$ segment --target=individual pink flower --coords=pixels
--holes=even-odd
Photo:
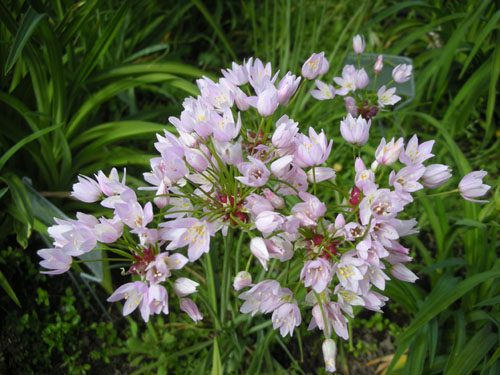
[[[377,58],[373,68],[375,73],[375,74],[379,74],[382,71],[383,67],[383,55],[379,55]]]
[[[422,177],[424,173],[426,168],[422,165],[415,165],[402,168],[397,174],[393,169],[389,176],[389,185],[394,186],[396,190],[400,190],[411,193],[420,190],[424,186],[417,181]]]
[[[488,185],[483,183],[483,178],[487,175],[486,171],[480,170],[482,171],[475,171],[471,172],[462,178],[459,184],[459,191],[462,197],[467,200],[473,202],[484,203],[489,201],[483,200],[471,199],[483,196],[491,187]]]
[[[275,112],[278,107],[279,103],[278,98],[278,91],[273,84],[269,84],[256,96],[248,97],[246,101],[247,103],[256,108],[261,116],[266,117],[271,116]]]
[[[342,286],[348,290],[355,292],[358,290],[358,285],[363,276],[358,267],[364,263],[362,260],[354,258],[353,257],[344,255],[339,262],[334,265],[333,270],[337,275],[339,281]]]
[[[270,175],[269,171],[265,165],[261,160],[248,156],[249,162],[245,162],[238,164],[238,169],[243,176],[236,177],[237,180],[248,186],[256,187],[260,187],[266,184],[268,180]]]
[[[264,197],[253,193],[246,198],[245,208],[249,210],[252,216],[257,217],[261,212],[270,211],[274,209],[270,201]]]
[[[403,142],[404,142],[402,137],[395,141],[393,137],[390,142],[386,144],[385,138],[382,138],[381,142],[378,147],[375,154],[376,161],[380,164],[387,166],[391,165],[396,161],[397,161],[402,150],[404,145]]]
[[[321,330],[326,330],[327,336],[331,335],[332,327],[337,335],[347,340],[349,336],[347,326],[347,320],[341,311],[339,304],[334,302],[329,301],[327,302],[320,302],[322,305],[322,310],[318,302],[313,308],[312,313],[313,317],[308,327],[309,331],[317,327]]]
[[[232,112],[230,108],[225,108],[221,116],[215,112],[212,113],[211,121],[214,124],[213,129],[213,134],[216,140],[220,142],[227,142],[231,141],[239,135],[241,127],[241,119],[238,111],[237,121],[235,122]]]
[[[270,259],[268,250],[265,242],[263,238],[259,237],[253,237],[250,243],[250,250],[253,255],[259,260],[265,270],[267,271],[267,263]]]
[[[395,67],[392,72],[392,76],[395,82],[400,83],[401,83],[405,82],[409,80],[412,72],[412,65],[400,64]]]
[[[379,88],[379,89],[377,93],[378,99],[378,104],[380,108],[384,108],[384,106],[389,105],[393,105],[400,101],[401,97],[397,95],[394,94],[396,90],[396,88],[391,88],[386,90],[386,86],[384,85]]]
[[[265,88],[273,84],[277,76],[277,72],[273,78],[271,78],[272,70],[271,63],[269,62],[264,66],[261,60],[257,58],[252,64],[250,59],[247,65],[247,69],[249,74],[249,81],[252,86],[258,94],[262,92]]]
[[[137,281],[135,282],[127,283],[121,286],[117,289],[114,292],[107,300],[109,302],[115,302],[124,299],[126,300],[124,304],[123,311],[124,316],[128,315],[134,311],[139,305],[142,301],[144,296],[148,291],[148,287],[147,284],[141,281]]]
[[[312,287],[316,293],[321,293],[327,286],[331,280],[332,275],[330,263],[326,260],[322,258],[318,258],[314,260],[307,261],[301,271],[300,278],[304,283],[304,287]]]
[[[312,89],[311,94],[315,99],[320,100],[326,100],[333,99],[335,96],[335,89],[333,85],[327,84],[319,80],[315,80],[315,85],[316,83],[317,90],[313,90]]]
[[[326,205],[313,195],[306,192],[299,192],[299,197],[305,202],[301,203],[297,203],[292,209],[291,212],[295,214],[301,213],[305,215],[305,217],[315,222],[326,213]]]
[[[311,126],[309,129],[309,137],[303,134],[297,134],[296,141],[297,149],[294,155],[295,155],[294,162],[300,167],[306,167],[319,166],[327,159],[331,151],[333,141],[328,142],[323,130],[318,135],[316,132]]]
[[[180,278],[176,279],[176,280],[173,287],[176,294],[180,297],[184,297],[191,294],[196,292],[197,288],[200,284],[190,279],[183,277]]]
[[[359,89],[364,89],[369,83],[369,78],[364,68],[360,68],[362,69],[357,70],[354,77],[355,84],[355,88],[361,90]]]
[[[284,303],[275,310],[274,311],[272,316],[273,328],[276,329],[280,328],[280,333],[282,337],[284,337],[289,334],[293,337],[293,330],[301,324],[301,318],[300,311],[295,300],[291,303]]]
[[[241,290],[242,288],[250,286],[252,283],[252,277],[250,273],[246,271],[241,271],[235,276],[233,284],[233,288],[237,291]]]
[[[148,322],[150,315],[154,314],[158,314],[162,313],[167,314],[169,313],[168,304],[168,294],[164,286],[157,284],[153,285],[150,285],[142,300],[142,302],[139,309],[142,317],[145,322]]]
[[[256,217],[255,222],[256,228],[262,233],[266,235],[271,233],[279,229],[281,225],[285,221],[281,214],[271,211],[263,211]]]
[[[400,153],[399,159],[402,163],[408,166],[420,165],[426,160],[434,156],[431,152],[435,141],[431,140],[420,144],[418,144],[418,138],[415,134],[410,140],[407,145],[405,150]]]
[[[329,69],[329,65],[328,61],[325,57],[325,52],[318,53],[320,54],[313,53],[309,59],[303,64],[301,72],[303,77],[307,78],[307,79],[311,80],[315,78],[319,75],[325,74]]]
[[[207,224],[207,222],[193,218],[187,218],[167,222],[159,225],[169,229],[163,233],[163,239],[171,241],[167,248],[169,250],[181,248],[187,245],[188,247],[188,257],[190,262],[194,262],[210,249],[210,236],[213,236],[214,234]]]
[[[414,283],[418,278],[414,273],[407,268],[407,267],[400,263],[396,264],[394,264],[392,268],[390,270],[391,274],[397,279],[403,281]]]
[[[183,312],[187,313],[190,318],[196,323],[201,320],[203,319],[203,317],[194,301],[188,298],[181,298],[180,301],[180,308]]]
[[[275,209],[282,209],[286,206],[285,205],[284,199],[273,192],[270,189],[266,188],[263,191],[265,197],[271,204]]]
[[[336,360],[336,346],[335,341],[329,338],[328,338],[323,341],[322,348],[323,356],[325,364],[326,371],[329,372],[334,373],[336,370],[335,362]]]
[[[276,123],[276,129],[273,134],[271,139],[273,146],[277,148],[280,156],[291,154],[295,151],[296,147],[295,142],[295,137],[298,132],[298,123],[289,118],[287,115],[283,115]]]
[[[341,86],[341,88],[336,90],[336,94],[343,96],[347,94],[352,91],[356,91],[356,85],[355,81],[356,77],[356,68],[352,65],[345,65],[342,72],[342,77],[334,77],[333,79],[337,84]]]
[[[371,120],[368,120],[368,122],[361,116],[355,119],[351,114],[348,114],[345,119],[341,121],[340,125],[340,129],[342,137],[349,143],[359,146],[364,145],[367,141],[369,137],[369,132],[371,125]]]
[[[307,178],[310,183],[314,183],[314,182],[318,183],[324,181],[330,180],[334,180],[336,176],[336,173],[334,169],[327,167],[312,167],[307,173]]]
[[[101,189],[98,183],[94,180],[86,176],[81,175],[77,177],[79,182],[73,185],[73,190],[70,195],[83,202],[92,203],[98,201],[102,193]]]
[[[352,97],[348,96],[344,98],[344,100],[346,111],[354,117],[358,115],[359,112],[357,107],[355,99]]]
[[[119,238],[120,238],[123,233],[123,222],[119,218],[115,216],[114,218],[110,220],[103,217],[99,218],[99,224],[94,225],[94,229],[96,236],[97,241],[104,243],[113,243]]]
[[[422,183],[424,187],[428,188],[433,189],[437,188],[441,186],[445,183],[452,177],[451,170],[447,165],[439,164],[433,164],[426,167],[424,173],[422,177]]]
[[[47,271],[41,271],[41,273],[48,274],[61,274],[69,270],[71,266],[72,262],[72,257],[64,253],[64,251],[60,248],[51,248],[47,249],[42,249],[37,251],[37,254],[44,259],[40,263],[41,266],[47,269]]]
[[[278,93],[278,101],[280,105],[285,106],[288,104],[289,100],[296,92],[302,77],[297,77],[289,72],[280,80],[277,87]]]
[[[239,65],[232,61],[232,69],[222,70],[223,76],[231,83],[236,86],[240,86],[248,83],[248,73],[247,68],[245,64]]]
[[[358,34],[353,37],[353,47],[354,51],[356,54],[360,54],[364,52],[365,48],[365,41],[364,37]]]
[[[183,254],[177,253],[171,255],[167,252],[163,252],[156,255],[153,261],[152,260],[146,268],[146,280],[150,282],[150,284],[154,284],[165,281],[168,276],[169,278],[171,274],[170,270],[176,270],[181,269],[187,264],[188,260]]]
[[[239,295],[238,298],[239,298],[245,301],[240,308],[240,313],[251,313],[253,317],[258,311],[264,313],[268,313],[273,311],[285,302],[282,299],[283,293],[279,282],[272,280],[265,280],[255,285],[249,290]]]
[[[123,222],[126,225],[131,228],[139,230],[143,229],[153,220],[153,211],[151,202],[145,203],[144,210],[138,202],[135,193],[131,189],[121,193],[121,199],[125,202],[115,204],[116,213]]]

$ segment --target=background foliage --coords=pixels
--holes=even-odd
[[[436,139],[435,161],[452,165],[457,177],[477,169],[487,169],[492,190],[489,204],[477,205],[456,198],[417,200],[413,212],[423,230],[407,242],[415,258],[413,271],[421,278],[414,286],[392,280],[387,291],[393,302],[384,310],[393,327],[381,325],[397,343],[388,348],[390,356],[377,364],[395,374],[499,374],[500,274],[498,223],[500,139],[497,98],[500,69],[500,9],[495,1],[328,1],[324,0],[143,2],[139,1],[15,1],[0,3],[0,121],[0,234],[0,284],[3,288],[2,342],[11,342],[16,349],[3,345],[0,368],[20,373],[43,372],[55,367],[63,373],[101,373],[98,368],[139,373],[204,373],[214,369],[220,373],[315,373],[323,371],[320,354],[321,337],[302,330],[291,341],[275,334],[266,318],[239,317],[221,332],[212,330],[210,321],[195,327],[177,312],[146,324],[116,317],[120,313],[101,303],[112,288],[111,273],[103,277],[101,289],[75,274],[55,278],[37,275],[36,250],[45,246],[43,236],[51,221],[40,195],[69,216],[84,208],[67,197],[78,173],[89,175],[100,169],[123,167],[136,176],[147,168],[155,133],[168,126],[167,117],[179,114],[183,97],[198,93],[193,80],[203,75],[215,76],[232,61],[255,56],[279,66],[281,72],[299,72],[302,63],[312,52],[325,51],[332,67],[328,77],[337,76],[349,51],[353,34],[362,33],[367,39],[367,51],[413,58],[416,92],[410,103],[389,116],[382,114],[372,127],[372,137],[410,136],[415,133],[425,140]],[[322,128],[339,143],[338,121],[344,114],[342,99],[332,104],[318,104],[309,99],[308,90],[303,90],[293,117],[303,125]],[[363,316],[353,322],[354,341],[340,347],[338,368],[361,374],[353,358],[373,358],[361,331],[377,332],[368,323],[381,318]],[[337,168],[347,167],[348,159],[336,154]],[[232,294],[230,313],[238,311],[237,301]],[[93,349],[87,348],[82,337],[88,337]],[[219,254],[211,252],[214,265]],[[27,348],[41,348],[28,355]]]

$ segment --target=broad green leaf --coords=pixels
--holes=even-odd
[[[454,314],[454,318],[455,324],[454,329],[454,333],[451,350],[449,353],[446,364],[446,367],[450,367],[452,363],[461,351],[465,343],[466,338],[466,334],[465,317],[463,311],[456,311]]]
[[[30,7],[21,20],[21,24],[16,34],[13,44],[10,49],[8,57],[4,67],[4,74],[8,73],[14,65],[29,39],[36,29],[39,23],[48,15],[44,13],[40,14],[38,13]]]
[[[488,352],[498,341],[498,336],[490,331],[486,325],[485,327],[478,332],[470,339],[462,350],[453,361],[451,366],[445,369],[444,375],[468,375],[472,373],[475,368],[485,357]]]
[[[222,375],[223,373],[223,369],[221,361],[219,347],[217,338],[214,338],[213,345],[213,357],[212,364],[211,375]]]
[[[463,296],[472,289],[487,280],[500,277],[500,269],[493,270],[473,275],[458,283],[452,278],[446,278],[446,274],[431,292],[421,308],[418,312],[410,325],[400,337],[398,337],[397,342],[402,342],[409,338],[420,328],[437,315],[446,309],[454,302]]]
[[[7,294],[13,301],[18,307],[22,307],[14,291],[10,285],[8,281],[0,270],[0,284],[4,290]]]

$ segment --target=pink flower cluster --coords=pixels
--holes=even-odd
[[[169,313],[168,294],[178,296],[180,309],[196,322],[203,318],[195,302],[187,297],[195,293],[199,284],[183,276],[182,270],[188,262],[195,262],[210,249],[211,237],[227,235],[228,230],[246,232],[250,239],[248,257],[254,257],[266,271],[270,263],[279,268],[279,262],[295,262],[302,267],[299,278],[280,282],[271,278],[253,284],[249,266],[235,276],[233,286],[235,290],[250,288],[240,294],[242,313],[272,314],[272,325],[285,337],[301,324],[304,313],[310,316],[309,329],[319,328],[325,335],[323,350],[327,371],[334,371],[336,349],[332,334],[348,339],[347,316],[354,317],[353,306],[363,306],[369,310],[380,311],[388,299],[382,294],[389,276],[412,283],[418,278],[406,265],[411,259],[409,249],[398,243],[401,238],[418,232],[416,219],[403,219],[399,216],[414,199],[413,194],[424,188],[438,188],[450,179],[452,173],[447,166],[439,164],[423,165],[431,157],[434,141],[420,142],[415,134],[405,146],[403,139],[382,140],[368,164],[359,157],[354,160],[354,180],[349,181],[347,189],[335,183],[336,174],[328,160],[334,143],[323,132],[310,127],[303,133],[297,122],[285,115],[277,116],[275,112],[291,103],[302,79],[288,72],[278,81],[279,72],[272,73],[272,65],[251,58],[241,65],[234,63],[217,82],[205,77],[197,81],[201,95],[185,99],[179,118],[169,118],[177,134],[165,130],[154,145],[160,155],[150,160],[151,170],[143,175],[149,185],[139,190],[155,192],[153,196],[138,197],[114,169],[108,177],[101,171],[93,178],[81,176],[73,188],[72,196],[84,202],[98,202],[110,211],[108,216],[99,218],[79,213],[76,220],[59,220],[48,230],[54,241],[53,248],[40,250],[41,265],[53,274],[66,272],[76,257],[97,248],[123,256],[130,264],[127,273],[134,276],[134,281],[123,284],[108,298],[110,302],[124,300],[123,315],[131,314],[137,307],[145,321],[151,314]],[[340,76],[334,79],[341,89],[315,81],[319,89],[311,94],[318,99],[330,99],[366,88],[368,81],[366,71],[347,65]],[[355,104],[340,124],[342,138],[359,147],[368,142],[372,116],[359,115]],[[482,196],[489,187],[481,182],[485,172],[474,172],[462,180],[457,190],[467,199]],[[327,72],[330,66],[323,53],[314,54],[303,64],[302,75],[309,80]],[[315,193],[320,186],[337,190],[344,196],[344,202],[323,202]],[[377,99],[380,107],[398,102],[393,90],[384,86]],[[394,81],[401,82],[408,79],[412,67],[399,66],[393,72]],[[353,42],[356,53],[363,53],[365,43],[358,35]],[[380,72],[382,59],[378,59],[375,70]]]

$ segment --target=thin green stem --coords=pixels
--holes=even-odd
[[[208,296],[210,309],[213,314],[215,325],[216,330],[221,330],[221,324],[217,316],[217,300],[215,284],[215,279],[211,257],[210,252],[205,254],[205,260],[204,264],[205,268],[205,272],[207,277]]]
[[[234,233],[234,229],[230,227],[224,240],[225,245],[224,248],[223,265],[222,282],[221,293],[220,316],[220,320],[222,325],[224,325],[227,310],[228,306],[228,300],[230,280],[230,266],[229,261],[230,261],[233,243]]]
[[[459,192],[459,189],[454,189],[454,190],[443,192],[431,194],[418,196],[414,197],[414,199],[419,199],[433,197],[446,195]]]

